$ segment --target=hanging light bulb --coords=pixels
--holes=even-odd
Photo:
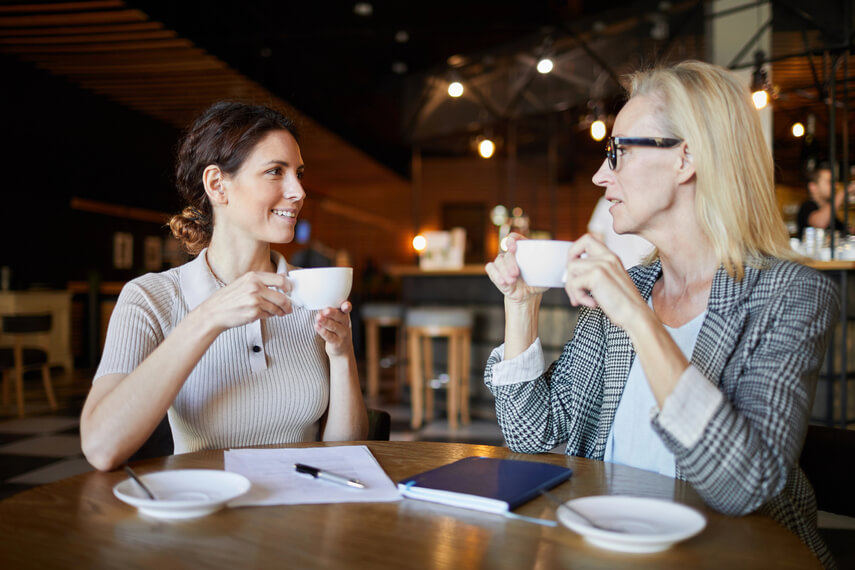
[[[805,128],[803,124],[799,122],[797,122],[792,125],[791,130],[793,136],[799,138],[797,137],[802,137],[805,133]]]
[[[488,159],[492,157],[495,151],[495,144],[489,138],[485,138],[478,143],[478,149],[479,155],[483,158]]]
[[[596,141],[600,141],[605,138],[607,129],[604,121],[597,119],[591,123],[590,130],[591,137]]]
[[[769,83],[766,71],[763,67],[765,56],[763,51],[759,50],[754,54],[755,60],[755,67],[752,76],[752,83],[751,87],[753,103],[756,109],[761,110],[765,108],[769,102]]]
[[[550,58],[546,57],[538,61],[536,68],[539,73],[543,74],[547,74],[552,71],[554,66],[553,62]]]
[[[456,98],[461,96],[463,94],[464,90],[462,83],[455,81],[448,85],[448,92],[449,96]]]
[[[412,244],[415,251],[421,252],[425,249],[426,245],[426,238],[422,235],[417,235],[412,239]]]
[[[754,105],[756,109],[761,110],[765,108],[768,104],[769,100],[768,92],[764,89],[763,89],[752,92],[752,100]]]

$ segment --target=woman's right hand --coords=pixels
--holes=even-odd
[[[516,242],[524,237],[517,233],[510,233],[507,238],[507,252],[499,253],[495,260],[487,264],[485,268],[488,276],[507,300],[516,303],[523,303],[534,297],[543,293],[548,288],[540,288],[527,285],[521,276],[519,267],[516,262],[515,254],[517,249]]]
[[[206,315],[206,321],[219,329],[224,330],[249,323],[258,319],[285,315],[294,311],[288,294],[291,290],[292,285],[285,275],[271,272],[248,272],[230,284],[220,289],[200,305],[197,310]]]

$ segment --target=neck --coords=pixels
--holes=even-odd
[[[276,269],[272,264],[269,244],[264,242],[254,242],[253,247],[248,247],[244,244],[238,244],[233,241],[218,240],[214,235],[206,253],[208,263],[215,276],[225,283],[229,284],[243,275],[251,271],[257,271],[270,272]]]
[[[666,247],[658,249],[662,268],[662,292],[667,297],[681,296],[690,291],[708,289],[716,272],[720,265],[712,246],[706,238],[699,236],[693,239],[674,240]]]

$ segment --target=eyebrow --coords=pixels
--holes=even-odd
[[[280,165],[286,168],[290,166],[289,162],[278,160],[270,160],[263,164],[262,166],[276,165]],[[305,170],[305,164],[301,164],[295,168],[298,170]]]

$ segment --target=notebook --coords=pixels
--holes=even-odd
[[[543,489],[549,489],[568,479],[572,474],[572,469],[540,462],[480,457],[469,457],[413,476],[399,481],[398,488],[405,497],[418,499],[495,513],[504,513],[538,496]]]

